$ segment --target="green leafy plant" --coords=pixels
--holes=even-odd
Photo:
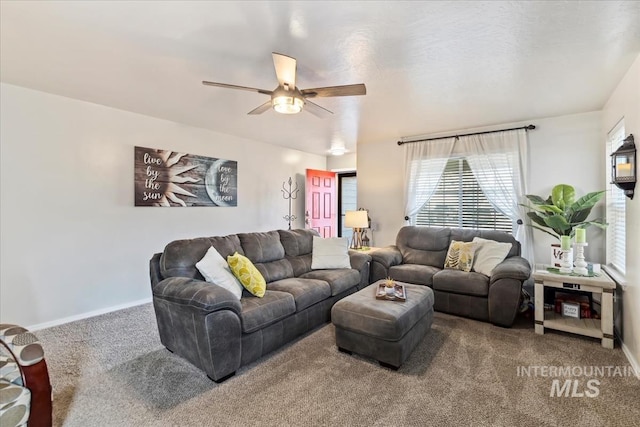
[[[591,225],[604,229],[607,225],[602,218],[587,220],[592,209],[601,199],[606,191],[591,192],[575,201],[575,188],[566,184],[560,184],[553,188],[550,196],[546,199],[536,195],[526,195],[531,205],[522,205],[531,210],[527,215],[532,222],[531,226],[557,238],[561,236],[574,236],[576,228],[585,228]]]

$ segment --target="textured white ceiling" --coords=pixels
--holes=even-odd
[[[52,93],[323,155],[335,144],[354,152],[357,142],[394,141],[400,137],[597,110],[601,108],[640,50],[640,1],[505,2],[321,2],[170,2],[166,1],[114,2],[34,2],[2,1],[0,8],[0,76],[2,81]],[[267,95],[202,86],[202,79],[273,90],[277,84],[270,55],[273,50],[298,58],[298,87],[305,88],[365,82],[368,93],[363,97],[319,98],[314,101],[335,113],[325,120],[305,112],[288,117],[271,111],[252,117],[245,114],[268,99]]]

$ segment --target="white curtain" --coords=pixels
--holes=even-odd
[[[415,216],[434,193],[454,146],[455,137],[438,140],[404,143],[405,155],[405,216],[411,224],[415,224]]]
[[[495,209],[512,220],[513,224],[513,235],[522,245],[522,256],[535,265],[531,227],[525,226],[526,220],[526,209],[519,204],[526,203],[525,193],[527,195],[526,180],[528,175],[527,164],[527,132],[523,129],[517,130],[459,137],[458,143],[465,155],[467,161],[482,191]],[[522,224],[518,224],[519,219]]]

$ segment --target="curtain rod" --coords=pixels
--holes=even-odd
[[[437,140],[451,138],[453,137],[458,138],[461,136],[465,136],[486,134],[500,132],[504,132],[514,130],[518,130],[523,129],[528,130],[532,130],[536,129],[536,125],[529,125],[520,127],[505,129],[480,132],[470,133],[458,135],[446,136],[415,140],[409,141],[397,141],[397,144],[400,146],[404,144],[417,142]]]

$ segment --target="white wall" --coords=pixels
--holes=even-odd
[[[623,300],[623,342],[628,356],[635,364],[636,369],[640,369],[640,248],[638,244],[640,240],[640,185],[637,185],[634,200],[626,199],[626,280],[628,287],[622,296]],[[606,135],[620,119],[624,117],[625,130],[626,134],[634,134],[636,147],[640,146],[640,54],[613,93],[603,109],[603,122],[601,140],[606,141]],[[606,150],[604,142],[599,150],[604,154]]]
[[[150,298],[148,263],[150,257],[174,239],[286,228],[283,216],[289,212],[280,190],[283,182],[290,176],[297,178],[302,190],[296,203],[297,227],[303,227],[304,209],[304,177],[306,168],[326,169],[326,157],[260,143],[106,107],[10,85],[1,84],[1,190],[0,321],[32,326]],[[238,161],[238,207],[151,208],[133,207],[134,147],[138,145]]]
[[[570,184],[576,188],[577,195],[581,196],[588,192],[604,189],[604,168],[602,148],[601,112],[591,112],[581,114],[541,119],[533,119],[525,122],[509,123],[488,127],[456,131],[449,134],[508,128],[533,123],[537,128],[529,132],[530,162],[528,193],[548,197],[553,186],[560,183]],[[397,232],[404,225],[403,178],[404,149],[393,140],[383,143],[359,144],[357,154],[358,176],[358,205],[367,207],[378,228],[376,235],[376,246],[394,245]],[[587,232],[589,245],[585,253],[589,261],[604,262],[604,232],[592,227]],[[556,242],[552,237],[534,230],[535,257],[538,262],[549,262],[549,244]],[[604,216],[604,204],[600,203],[592,213],[592,218]]]
[[[395,244],[395,238],[400,227],[404,226],[403,185],[403,150],[397,146],[394,142],[390,141],[383,143],[358,144],[357,157],[357,170],[358,184],[357,189],[358,205],[366,208],[372,220],[374,239],[372,246],[380,247]]]
[[[327,170],[334,171],[342,172],[349,171],[356,171],[356,162],[357,160],[356,153],[350,153],[340,156],[335,156],[329,155],[327,158]]]

